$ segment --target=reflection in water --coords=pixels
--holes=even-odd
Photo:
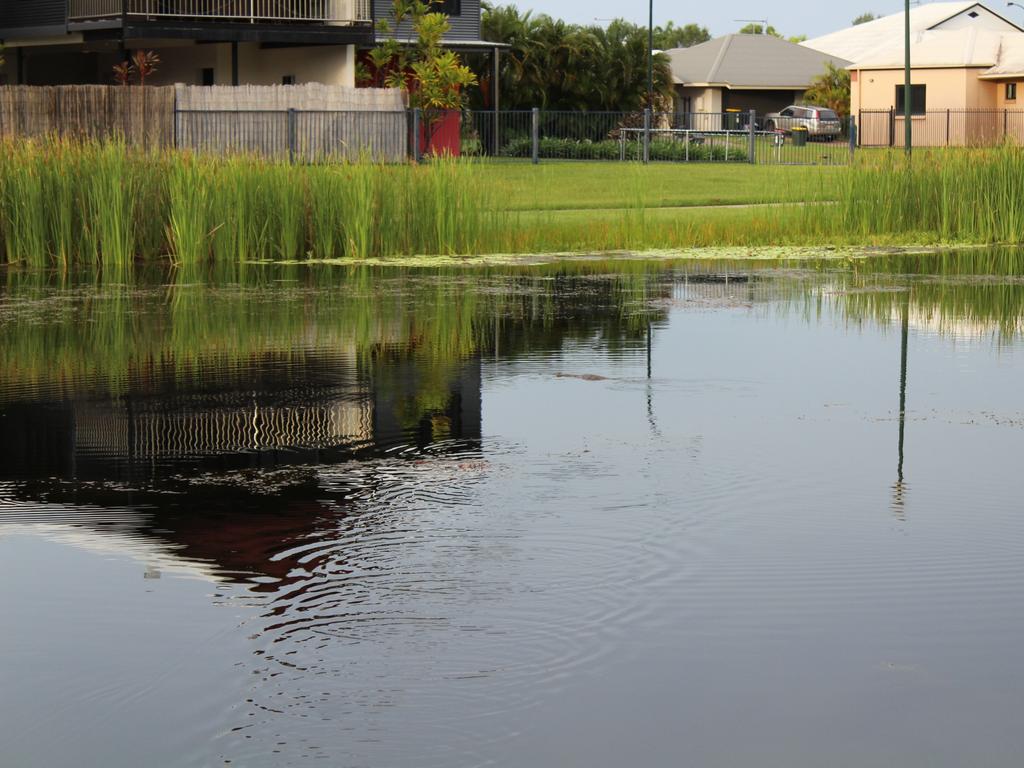
[[[211,585],[200,597],[236,622],[204,643],[227,649],[214,684],[197,678],[198,689],[168,698],[173,710],[198,713],[181,724],[182,737],[197,747],[180,764],[299,765],[318,756],[332,765],[622,764],[624,748],[650,765],[679,762],[673,743],[682,732],[696,765],[749,764],[748,745],[769,752],[775,764],[816,765],[841,745],[887,744],[890,758],[919,729],[909,714],[894,734],[858,709],[854,739],[823,703],[867,691],[851,709],[896,689],[902,712],[937,715],[938,678],[968,669],[943,650],[907,661],[929,638],[964,632],[947,617],[969,615],[989,643],[1018,629],[1006,591],[1021,580],[1015,544],[1024,541],[990,473],[1000,462],[972,465],[978,485],[943,486],[947,475],[934,470],[937,447],[978,439],[961,424],[915,421],[914,505],[969,504],[991,518],[979,528],[928,529],[944,516],[914,515],[916,539],[888,539],[890,509],[903,519],[908,345],[913,332],[915,382],[933,377],[955,340],[971,339],[975,365],[1014,348],[1024,328],[1019,256],[980,254],[817,264],[588,262],[517,270],[261,270],[223,276],[140,275],[136,286],[9,271],[0,300],[0,535],[46,540],[106,559],[127,558],[147,590],[174,590],[181,575]],[[898,321],[901,341],[897,483],[891,469],[892,330]],[[90,670],[72,668],[53,686],[93,713]],[[113,622],[122,606],[101,600],[83,605],[91,623]],[[229,691],[231,703],[203,709],[203,684]],[[1013,413],[1001,430],[1000,457],[1016,448]],[[118,750],[92,745],[90,763],[116,764]],[[196,606],[166,610],[174,626],[188,625]],[[799,712],[814,727],[794,729],[775,711]],[[80,754],[55,742],[48,756],[58,765]],[[121,654],[138,626],[105,638]],[[38,669],[19,694],[49,688]],[[929,394],[915,387],[915,415],[925,413]],[[132,609],[153,622],[155,598]],[[992,721],[1009,708],[978,706]],[[936,400],[930,413],[952,414],[952,405]]]
[[[898,420],[899,420],[898,455],[897,480],[894,490],[893,507],[898,517],[902,518],[905,508],[905,492],[904,479],[906,404],[907,380],[907,369],[910,307],[908,294],[901,313],[901,353]]]

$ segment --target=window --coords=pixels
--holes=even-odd
[[[1016,100],[1017,94],[1017,83],[1006,83],[1005,88],[1005,97],[1006,101],[1012,101]]]
[[[432,12],[441,13],[452,17],[461,16],[461,0],[436,0],[432,5]]]
[[[211,86],[215,85],[215,72],[213,68],[202,68],[200,75],[200,84],[203,86]]]
[[[970,18],[975,19],[973,18],[978,18],[979,16],[978,12],[974,11],[971,11],[968,15]]]
[[[282,78],[282,85],[288,86],[289,85],[293,85],[296,83],[296,79],[294,75],[284,75]]]
[[[911,85],[911,115],[926,115],[926,85]],[[905,110],[904,103],[904,85],[896,86],[895,110],[897,114],[903,114]]]
[[[781,111],[780,116],[785,117],[792,117],[794,114],[794,108],[789,107]]]

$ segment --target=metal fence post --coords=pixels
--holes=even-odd
[[[532,161],[534,165],[539,164],[540,116],[540,110],[536,107],[532,109],[531,120],[532,150]]]
[[[849,141],[850,161],[853,162],[854,156],[858,141],[858,124],[855,116],[851,114],[849,117]]]
[[[291,163],[295,163],[297,147],[297,110],[293,108],[289,108],[287,115],[287,127],[288,137],[289,159]]]
[[[752,109],[749,112],[749,123],[748,127],[749,137],[749,160],[750,164],[756,164],[756,111]]]
[[[643,163],[646,164],[650,162],[650,137],[652,118],[652,111],[650,107],[644,109],[643,118],[643,126],[644,130],[643,143]]]
[[[421,115],[419,107],[412,110],[412,162],[419,163],[421,156],[420,137]]]

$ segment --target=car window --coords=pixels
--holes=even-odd
[[[780,115],[784,117],[789,117],[793,116],[794,110],[792,107],[790,107],[783,110]]]
[[[832,110],[828,109],[819,110],[819,115],[821,119],[828,120],[837,120],[838,116],[836,112]]]
[[[801,118],[805,119],[813,116],[811,110],[803,108],[794,108],[794,117]]]

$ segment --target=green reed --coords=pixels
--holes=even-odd
[[[645,202],[646,168],[623,165],[619,209],[591,211],[511,210],[512,202],[499,197],[502,167],[446,158],[416,165],[384,165],[370,161],[320,166],[293,165],[246,156],[218,157],[134,150],[116,142],[102,144],[41,140],[0,143],[0,252],[4,261],[29,265],[94,266],[122,272],[140,261],[185,265],[282,260],[342,260],[415,255],[472,255],[489,253],[598,251],[717,246],[857,245],[1024,242],[1024,148],[1009,146],[986,150],[950,150],[918,153],[910,164],[898,153],[881,155],[814,177],[803,176],[808,202],[737,209],[662,209]],[[766,204],[780,197],[776,186],[785,183],[784,169],[751,168],[752,179],[763,174]],[[680,167],[680,183],[685,183],[687,168]]]
[[[170,167],[167,180],[169,207],[168,239],[177,264],[191,265],[204,262],[210,254],[213,229],[211,211],[211,184],[209,169],[190,156]]]

